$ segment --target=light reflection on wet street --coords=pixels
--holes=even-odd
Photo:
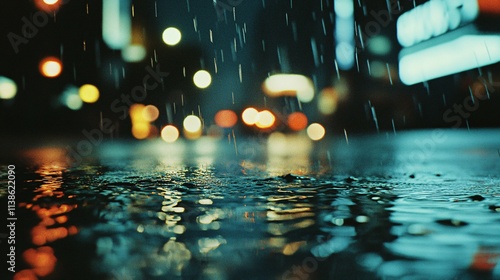
[[[314,146],[302,139],[290,137],[277,143],[256,139],[240,139],[238,145],[208,138],[192,142],[162,143],[155,141],[137,143],[121,141],[102,143],[96,154],[83,159],[80,165],[73,165],[64,149],[56,147],[27,149],[9,154],[17,166],[18,178],[17,197],[19,218],[23,227],[18,229],[20,267],[17,277],[35,275],[45,279],[500,279],[500,183],[499,130],[450,131],[437,135],[435,131],[400,132],[397,136],[350,136],[348,145],[344,139],[325,141]],[[6,179],[7,165],[1,165],[1,179]]]

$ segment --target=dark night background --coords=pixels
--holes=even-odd
[[[142,104],[156,104],[160,109],[160,118],[154,123],[159,127],[167,123],[164,107],[167,102],[179,104],[173,122],[180,124],[184,116],[200,109],[206,125],[212,123],[213,116],[219,109],[233,109],[239,114],[246,106],[268,107],[278,112],[285,111],[286,98],[266,98],[261,89],[261,83],[268,74],[287,71],[316,77],[317,92],[336,83],[337,77],[334,65],[334,18],[332,1],[267,0],[243,1],[235,8],[236,23],[232,12],[223,8],[216,9],[212,1],[156,1],[157,17],[155,17],[155,1],[132,1],[135,11],[132,21],[147,49],[146,59],[137,63],[124,63],[118,51],[109,50],[101,37],[102,1],[87,1],[71,0],[63,4],[57,13],[24,44],[19,44],[19,53],[15,52],[8,38],[9,33],[22,34],[23,18],[30,20],[37,9],[32,1],[4,1],[1,5],[0,75],[13,79],[18,84],[18,93],[14,99],[0,101],[0,137],[41,137],[45,135],[75,136],[83,129],[98,128],[101,113],[119,124],[119,136],[130,137],[130,119],[120,120],[119,115],[110,110],[110,104],[135,86],[140,85],[147,65],[159,63],[161,71],[169,73],[162,86],[150,92]],[[392,131],[394,125],[397,130],[434,127],[500,127],[499,93],[500,89],[499,64],[493,65],[411,86],[402,85],[396,77],[399,46],[395,38],[397,14],[387,27],[381,28],[380,35],[387,36],[393,44],[390,54],[381,57],[364,50],[359,51],[360,70],[354,69],[339,73],[349,86],[348,95],[339,102],[337,111],[333,115],[323,116],[317,112],[317,100],[302,105],[311,122],[317,121],[325,124],[329,133],[340,133],[343,129],[355,132],[376,132],[370,106],[375,108],[381,131]],[[97,103],[83,105],[81,110],[73,111],[56,102],[67,85],[79,86],[86,83],[93,83],[99,87],[101,96]],[[491,100],[479,101],[478,109],[462,115],[452,112],[453,120],[444,118],[445,112],[463,104],[472,89],[484,95],[484,84],[479,76],[499,82],[489,87]],[[369,12],[387,10],[386,1],[362,1],[366,14],[355,2],[355,20],[362,28],[375,19]],[[43,77],[38,70],[39,60],[50,55],[60,58],[63,63],[63,72],[59,77],[51,79]],[[387,75],[379,78],[369,76],[366,59],[390,64],[394,85],[390,84]],[[212,85],[203,92],[192,85],[191,75],[199,69],[206,69],[214,75]],[[172,25],[182,30],[183,38],[180,44],[173,47],[165,45],[161,39],[162,29]],[[315,39],[324,60],[320,66],[314,66],[311,50],[311,37]],[[288,54],[288,65],[280,65],[276,52],[279,47]],[[399,1],[403,11],[413,8],[413,1]],[[246,27],[245,42],[241,44],[238,31]],[[235,57],[231,57],[231,47],[235,37],[237,42]],[[217,57],[218,74],[214,74],[213,57]],[[241,63],[243,83],[239,83],[238,68]],[[225,61],[221,63],[220,50],[225,53]],[[209,40],[210,29],[213,33],[213,43]],[[296,36],[291,30],[293,24],[296,29]],[[184,106],[179,105],[183,96]],[[195,20],[198,32],[194,31]],[[187,77],[183,77],[183,66]]]

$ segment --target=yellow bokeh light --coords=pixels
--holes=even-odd
[[[44,3],[48,5],[53,5],[57,3],[59,1],[57,0],[43,0]]]
[[[90,103],[94,103],[98,100],[100,95],[97,87],[91,84],[83,84],[79,89],[79,95],[83,102]]]
[[[318,99],[318,108],[321,113],[325,115],[329,115],[334,113],[336,111],[339,97],[336,90],[333,88],[326,88],[321,91],[321,92]]]
[[[0,99],[12,99],[17,93],[17,86],[15,82],[11,79],[6,77],[0,76]]]
[[[150,125],[146,123],[134,123],[132,127],[132,134],[135,138],[140,140],[143,139],[147,138],[149,136],[151,129],[150,130]]]
[[[179,137],[179,131],[175,126],[171,125],[166,125],[161,131],[161,137],[164,141],[168,143],[172,143],[176,141]]]
[[[39,67],[42,75],[49,78],[53,78],[59,76],[62,71],[62,64],[60,60],[54,57],[50,57],[43,59],[40,63]]]
[[[312,123],[307,129],[307,134],[311,140],[317,141],[322,139],[325,135],[326,132],[324,127],[321,124],[317,123]]]
[[[258,113],[259,113],[255,108],[251,107],[247,108],[242,112],[242,119],[245,124],[249,125],[253,125],[257,122],[258,118]]]
[[[198,117],[194,115],[189,115],[184,119],[183,124],[184,129],[188,132],[194,133],[202,130],[202,123],[199,117]]]
[[[152,122],[159,118],[159,110],[156,106],[152,105],[148,105],[144,107],[143,107],[141,112],[144,119],[145,120],[149,122]]]
[[[145,123],[149,122],[144,118],[143,110],[144,112],[145,105],[136,103],[137,104],[132,104],[129,109],[129,113],[132,123]]]
[[[194,140],[200,138],[202,135],[202,131],[201,129],[195,132],[190,132],[185,129],[184,128],[183,133],[184,137],[189,140]]]
[[[265,129],[268,128],[272,127],[274,124],[276,119],[273,113],[268,110],[264,110],[258,113],[258,119],[256,123],[255,124],[257,127]]]
[[[164,30],[162,34],[162,38],[165,44],[172,46],[176,45],[181,41],[182,35],[179,29],[178,29],[174,27],[169,27]]]
[[[194,74],[193,79],[194,84],[199,88],[203,89],[208,87],[211,83],[212,79],[210,73],[207,71],[203,70],[199,70]]]

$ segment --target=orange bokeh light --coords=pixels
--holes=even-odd
[[[53,273],[57,260],[54,254],[54,250],[45,244],[61,239],[65,238],[69,235],[74,235],[78,233],[77,227],[73,225],[67,226],[62,226],[68,222],[67,213],[78,207],[78,205],[61,204],[42,206],[38,204],[22,202],[18,206],[33,210],[40,219],[39,223],[31,229],[31,240],[33,245],[42,247],[26,249],[22,254],[23,259],[30,268],[18,271],[12,278],[18,280],[35,280],[41,277],[45,277]],[[44,184],[34,191],[38,193],[33,199],[34,202],[43,197],[61,197],[65,194],[60,190],[62,182],[62,171],[65,168],[57,165],[43,166],[35,172],[43,177]]]
[[[160,113],[158,108],[156,106],[152,105],[146,105],[142,110],[142,115],[143,119],[149,122],[152,122],[158,119]]]
[[[63,1],[55,0],[35,0],[34,3],[37,8],[42,11],[49,13],[57,11],[63,3],[61,2]],[[47,19],[48,21],[48,17],[47,15]]]
[[[294,112],[289,115],[287,121],[288,119],[288,125],[290,128],[291,129],[295,131],[300,131],[306,128],[308,124],[308,120],[306,115],[304,113],[300,112]]]
[[[38,276],[44,277],[52,273],[55,267],[57,260],[55,256],[52,247],[44,246],[36,249],[31,248],[23,252],[23,258],[27,263],[33,267],[33,272]]]
[[[13,280],[38,280],[38,278],[35,273],[32,269],[25,269],[18,272],[14,275]]]
[[[223,128],[228,128],[232,127],[236,124],[238,119],[237,115],[234,111],[230,110],[221,110],[216,113],[216,114],[214,118],[216,125]]]
[[[61,61],[57,58],[53,57],[47,57],[42,60],[39,65],[39,69],[41,74],[46,77],[50,78],[54,78],[60,75],[62,71],[62,65]]]

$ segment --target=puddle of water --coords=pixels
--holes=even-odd
[[[321,151],[318,157],[306,157],[296,161],[291,157],[236,157],[230,152],[200,154],[189,150],[158,152],[157,143],[135,144],[116,142],[103,147],[102,151],[79,165],[71,166],[61,148],[40,148],[24,153],[16,166],[19,227],[17,231],[18,276],[34,276],[52,279],[211,279],[353,279],[488,279],[500,278],[500,197],[498,176],[472,176],[468,173],[461,178],[454,172],[438,171],[452,168],[438,160],[431,172],[424,172],[432,161],[431,157],[418,164],[417,173],[392,172],[402,155],[364,145],[365,153],[359,150],[341,161],[338,152],[329,163]],[[484,165],[499,165],[482,153],[478,153]],[[7,165],[1,165],[1,179],[6,179]],[[354,161],[366,154],[366,163]],[[357,169],[374,164],[376,169]],[[345,166],[350,164],[350,169],[346,177]]]

